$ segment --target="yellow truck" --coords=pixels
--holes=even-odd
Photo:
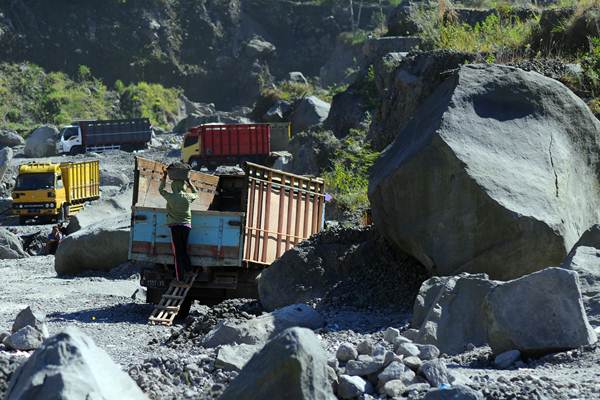
[[[31,219],[59,221],[64,220],[84,207],[85,202],[99,198],[99,187],[100,181],[99,160],[78,162],[57,163],[28,163],[19,166],[19,173],[12,193],[13,205],[13,213],[19,216],[19,223],[24,224]]]

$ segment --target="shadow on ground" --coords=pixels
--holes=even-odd
[[[153,305],[149,304],[142,304],[130,303],[128,304],[120,304],[112,306],[99,308],[95,308],[73,312],[55,312],[47,315],[48,320],[52,322],[61,321],[76,321],[93,324],[98,323],[120,323],[124,322],[136,324],[147,324],[149,316],[153,309]]]

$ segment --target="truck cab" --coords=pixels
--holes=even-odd
[[[83,152],[83,142],[81,130],[80,126],[76,125],[70,125],[65,127],[61,130],[57,144],[57,154],[66,153],[75,154]]]
[[[47,163],[31,163],[20,166],[15,186],[12,193],[13,203],[13,213],[19,216],[20,223],[23,224],[29,219],[34,218],[56,218],[60,216],[59,208],[65,203],[66,195],[60,165]]]

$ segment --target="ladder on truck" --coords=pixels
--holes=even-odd
[[[149,318],[149,323],[155,325],[162,325],[171,326],[182,305],[198,274],[198,272],[194,271],[182,281],[172,280],[168,289],[162,296],[161,301],[155,307]]]

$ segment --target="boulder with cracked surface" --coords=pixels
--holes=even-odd
[[[415,257],[435,275],[453,275],[461,272],[486,273],[493,279],[510,280],[560,263],[587,227],[600,220],[600,124],[583,101],[562,84],[539,74],[501,65],[464,65],[450,75],[427,100],[373,166],[369,184],[369,194],[374,222],[382,234],[398,248]]]

